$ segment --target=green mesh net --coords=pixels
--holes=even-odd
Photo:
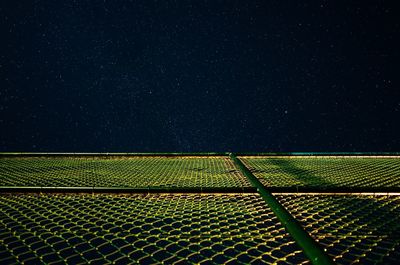
[[[251,185],[247,180],[235,167],[230,159],[226,157],[108,157],[76,157],[72,156],[63,158],[53,157],[26,157],[4,158],[0,159],[0,186],[24,186],[97,187],[163,188],[186,187],[194,188],[199,187],[222,187],[226,188],[233,187],[250,187]]]
[[[372,188],[376,190],[388,188],[395,189],[400,188],[400,158],[368,157],[308,157],[270,157],[263,156],[259,157],[239,157],[249,169],[266,187],[279,188],[295,187],[299,190],[306,188],[323,189],[325,190],[334,189],[338,191],[360,187],[368,189]]]
[[[329,255],[333,257],[334,261],[339,264],[351,264],[355,263],[364,264],[398,264],[400,257],[400,196],[356,195],[277,195],[279,200],[310,234],[312,237],[324,247]]]
[[[305,230],[324,250],[323,255],[329,255],[337,264],[397,264],[400,259],[400,196],[394,193],[384,196],[374,193],[353,195],[347,191],[359,186],[367,191],[400,191],[400,157],[289,156],[241,156],[241,160],[262,183],[255,188],[241,172],[236,160],[227,156],[157,156],[78,155],[44,156],[5,155],[0,157],[0,264],[129,264],[302,264],[311,262],[304,253],[311,254],[307,246],[301,249],[292,236],[299,240],[293,230],[288,234],[269,206],[265,194],[271,192],[298,222],[293,223]],[[96,191],[86,187],[103,187]],[[257,190],[261,193],[248,193]]]
[[[280,224],[261,198],[257,194],[203,195],[63,195],[52,194],[40,195],[16,194],[3,194],[0,198],[0,263],[45,263],[50,264],[60,262],[75,264],[82,263],[110,264],[114,262],[120,264],[136,262],[144,264],[164,263],[169,264],[185,264],[189,263],[204,264],[215,263],[240,264],[259,263],[299,264],[307,261],[302,252]]]

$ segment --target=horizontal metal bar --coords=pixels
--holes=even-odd
[[[22,193],[26,192],[51,193],[253,193],[257,190],[253,187],[185,187],[156,187],[140,188],[118,187],[55,187],[23,186],[0,186],[0,193]]]
[[[235,153],[236,156],[400,156],[400,152],[261,152],[257,153],[251,152],[242,152],[238,153]]]
[[[273,195],[285,195],[314,196],[314,195],[321,196],[372,196],[400,196],[400,192],[346,192],[318,192],[274,192]]]
[[[203,192],[212,193],[250,193],[258,191],[255,187],[177,187],[153,187],[141,188],[119,187],[79,187],[57,186],[47,186],[43,187],[37,186],[0,186],[0,192],[51,192],[55,191],[70,192],[92,192],[131,193],[161,193],[165,192],[170,193],[181,193],[190,192],[199,193]],[[387,187],[381,188],[334,188],[330,189],[302,188],[297,189],[293,187],[276,187],[274,188],[264,188],[270,192],[276,194],[296,194],[313,195],[317,194],[321,195],[350,194],[373,195],[396,195],[400,194],[400,188],[391,188]]]
[[[164,152],[156,153],[44,153],[24,152],[0,152],[0,157],[17,157],[21,156],[25,157],[46,156],[52,157],[53,156],[228,156],[230,153],[219,152],[221,153],[215,152],[193,153],[162,153]]]
[[[231,153],[227,152],[194,152],[190,153],[178,152],[160,152],[138,153],[128,153],[117,152],[113,153],[99,152],[90,153],[90,152],[24,152],[0,152],[0,157],[3,156],[227,156]],[[237,156],[400,156],[400,152],[261,152],[257,153],[253,152],[242,152],[238,153],[233,153]]]
[[[298,186],[300,187],[293,186],[291,187],[265,187],[269,192],[278,193],[294,193],[298,192],[307,193],[374,193],[381,192],[385,193],[392,192],[400,192],[400,187],[322,187],[324,186],[318,187],[306,187]]]

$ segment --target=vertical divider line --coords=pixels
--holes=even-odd
[[[325,264],[334,264],[332,260],[316,241],[310,236],[290,213],[279,202],[265,187],[235,155],[231,152],[230,157],[235,165],[237,166],[240,171],[251,183],[257,190],[261,196],[274,213],[285,228],[288,233],[293,237],[296,242],[303,250],[305,254],[310,260],[314,264],[318,265]]]

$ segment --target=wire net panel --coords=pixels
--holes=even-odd
[[[323,246],[336,263],[341,264],[399,264],[400,256],[400,196],[389,196],[323,195],[277,195],[279,200],[300,223],[311,236]]]
[[[247,180],[235,167],[230,159],[226,157],[192,157],[188,156],[170,157],[72,157],[34,157],[0,158],[0,186],[23,186],[96,187],[119,187],[140,188],[159,187],[157,188],[192,187],[252,187]]]
[[[104,264],[114,263],[121,264],[136,262],[144,264],[162,263],[169,264],[185,264],[189,263],[204,264],[215,263],[240,264],[257,263],[300,264],[308,261],[294,241],[286,232],[272,212],[258,194],[244,194],[134,195],[93,195],[71,194],[66,195],[56,194],[2,194],[0,198],[0,264],[21,263],[56,263],[85,264],[89,263]]]
[[[297,188],[308,187],[324,189],[335,188],[348,188],[350,189],[359,187],[366,188],[400,188],[400,158],[368,157],[270,157],[263,156],[259,157],[240,157],[241,160],[258,179],[267,187],[295,187]]]

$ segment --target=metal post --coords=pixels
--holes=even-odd
[[[326,254],[320,246],[302,227],[295,219],[279,202],[249,170],[234,154],[230,154],[231,158],[235,164],[239,169],[257,189],[261,196],[275,214],[287,231],[294,239],[297,243],[303,250],[307,257],[310,259],[313,264],[334,264],[330,257]]]

